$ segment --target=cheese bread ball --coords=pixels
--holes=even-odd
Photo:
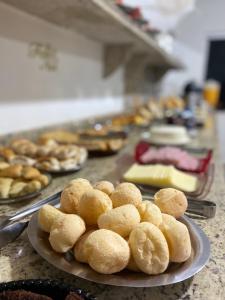
[[[51,227],[55,220],[56,220],[65,215],[64,213],[52,206],[47,204],[45,204],[45,205],[41,207],[38,213],[38,223],[41,229],[44,231],[49,233],[51,229]]]
[[[84,263],[87,263],[88,261],[88,256],[86,252],[87,248],[84,246],[87,239],[89,235],[93,232],[97,230],[98,229],[91,229],[83,234],[76,243],[74,249],[74,255],[77,261]]]
[[[126,268],[131,271],[136,272],[141,272],[136,263],[133,257],[133,256],[131,252],[130,259]]]
[[[169,251],[168,247],[167,242],[163,234],[158,227],[152,224],[147,222],[143,222],[138,225],[131,233],[129,239],[129,243],[133,257],[139,269],[145,273],[152,275],[159,274],[165,271],[168,266],[169,260]]]
[[[130,257],[130,249],[127,242],[119,235],[112,231],[104,229],[99,229],[89,235],[85,242],[86,251],[88,258],[88,262],[91,267],[96,271],[103,274],[111,274],[119,272],[124,269],[127,265],[129,261]]]
[[[149,222],[157,226],[157,227],[161,224],[162,220],[162,214],[158,206],[157,206],[149,201],[145,200],[147,201],[142,201],[142,202],[137,208],[141,217],[141,221],[144,222]]]
[[[69,215],[64,215],[64,217],[57,219],[55,221],[52,225],[49,237],[49,241],[52,247],[55,251],[60,253],[64,253],[71,249],[75,244],[76,242],[85,231],[86,230],[84,221],[78,216],[77,215],[67,214]]]
[[[83,218],[87,225],[92,225],[97,224],[97,221],[100,215],[106,212],[111,209],[112,209],[112,202],[108,195],[103,192],[100,191],[95,189],[93,189],[84,193],[81,199],[78,204],[78,214]]]
[[[191,242],[189,233],[188,229],[185,224],[182,223],[178,221],[173,217],[169,215],[163,214],[163,221],[161,225],[160,224],[160,228],[164,235],[167,241],[169,249],[170,257],[170,261],[180,263],[185,261],[190,257],[191,253]]]
[[[160,189],[154,196],[154,199],[155,203],[160,209],[162,213],[168,214],[173,216],[176,218],[182,217],[187,209],[188,204],[187,199],[184,193],[181,191],[171,188]]]
[[[114,186],[111,182],[107,181],[100,181],[96,183],[95,182],[94,188],[99,190],[105,193],[110,196],[114,190]]]
[[[137,207],[137,206],[141,204],[142,200],[142,196],[140,191],[134,184],[125,182],[118,185],[115,190],[110,196],[113,203],[113,207],[118,207],[127,204],[132,204]]]
[[[140,217],[139,213],[137,209],[134,205],[131,204],[127,204],[113,209],[108,211],[100,216],[98,219],[98,225],[100,229],[108,229],[113,231],[119,234],[123,237],[124,237],[128,236],[135,226],[139,224],[140,222]]]
[[[72,179],[69,183],[68,186],[75,184],[73,183],[77,184],[77,182],[87,186],[91,187],[91,186],[90,182],[86,179],[82,178],[74,178],[76,179]]]
[[[87,183],[85,179],[82,179],[82,181],[80,180],[73,180],[73,183],[72,183],[62,191],[60,202],[61,208],[65,213],[75,214],[77,213],[78,205],[79,202],[83,194],[87,191],[92,189],[92,187],[88,181]]]

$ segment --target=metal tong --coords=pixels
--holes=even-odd
[[[1,216],[0,219],[0,229],[4,228],[5,227],[14,222],[16,222],[23,219],[28,216],[29,216],[41,208],[44,204],[50,203],[53,205],[57,205],[55,204],[59,203],[60,196],[62,191],[60,191],[53,195],[30,206],[24,209],[20,210],[13,215],[9,216]]]
[[[216,210],[216,205],[214,202],[205,200],[198,200],[188,199],[188,207],[186,212],[190,214],[201,216],[207,218],[212,218],[215,216]],[[143,195],[143,199],[146,200],[154,201],[154,197],[149,195]]]
[[[188,204],[187,213],[200,216],[207,218],[212,218],[215,216],[216,212],[216,203],[212,202],[214,201],[202,200],[195,199],[193,198],[187,197]],[[142,191],[143,197],[146,200],[154,201],[154,195],[148,189],[143,186],[139,184],[137,184],[137,187]]]

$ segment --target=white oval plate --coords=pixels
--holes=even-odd
[[[208,238],[200,228],[191,220],[186,216],[181,218],[180,221],[187,225],[190,233],[192,245],[192,253],[190,258],[184,263],[179,264],[177,263],[171,263],[167,270],[163,274],[152,276],[147,275],[143,273],[138,273],[125,270],[119,273],[111,275],[106,275],[100,274],[91,269],[87,264],[83,264],[76,261],[73,256],[72,253],[60,254],[53,251],[48,240],[48,234],[44,232],[38,227],[37,212],[32,218],[29,223],[27,231],[29,240],[33,247],[38,253],[42,257],[51,264],[57,268],[81,278],[94,282],[108,285],[132,287],[151,287],[160,286],[177,283],[192,277],[204,267],[208,260],[210,255],[210,244]]]

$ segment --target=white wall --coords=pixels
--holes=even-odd
[[[80,35],[63,29],[17,10],[0,2],[0,134],[7,132],[34,127],[67,120],[76,119],[86,116],[122,110],[122,104],[123,83],[123,70],[121,69],[107,79],[102,78],[103,63],[102,65],[103,46]],[[32,58],[28,55],[31,42],[36,42],[44,44],[48,43],[57,51],[58,67],[55,71],[51,71],[39,68],[43,61],[39,58]]]
[[[185,17],[178,25],[175,32],[176,41],[174,50],[176,56],[182,60],[186,64],[186,69],[182,71],[170,71],[164,78],[162,84],[162,94],[171,94],[178,93],[182,90],[183,86],[187,81],[194,80],[200,83],[204,82],[205,71],[208,53],[208,40],[211,38],[225,38],[225,0],[196,0],[197,9]]]

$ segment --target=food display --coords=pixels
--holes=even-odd
[[[176,219],[182,216],[187,208],[187,199],[183,193],[174,189],[166,189],[158,191],[155,195],[155,203],[143,201],[140,190],[133,183],[122,183],[115,186],[110,182],[106,181],[99,182],[92,185],[85,179],[79,178],[71,181],[65,188],[60,199],[61,206],[59,210],[49,205],[45,205],[39,210],[38,217],[39,227],[46,232],[52,249],[58,253],[73,252],[75,258],[78,262],[87,264],[98,273],[107,275],[117,273],[125,269],[152,275],[160,274],[166,271],[169,264],[173,262],[180,263],[189,259],[192,247],[189,232],[186,226]]]
[[[181,145],[186,144],[190,142],[190,139],[188,134],[186,128],[182,126],[172,125],[161,125],[159,126],[152,126],[150,130],[150,138],[151,142],[156,144],[171,145]]]
[[[127,181],[139,184],[149,185],[155,187],[170,187],[178,189],[187,192],[193,192],[197,190],[198,184],[198,180],[196,176],[188,174],[178,170],[172,166],[167,166],[158,164],[154,165],[143,165],[133,164],[129,169],[124,175],[124,179]]]
[[[39,191],[45,187],[49,184],[49,178],[47,175],[43,174],[37,169],[33,167],[21,165],[22,164],[17,164],[13,165],[10,165],[0,169],[0,199],[15,198],[31,194]]]
[[[21,164],[27,166],[33,166],[41,170],[49,172],[60,172],[77,170],[83,165],[87,158],[87,152],[85,148],[74,145],[68,144],[60,144],[54,140],[50,139],[42,139],[43,142],[35,143],[27,139],[18,139],[12,141],[8,147],[0,147],[0,157],[2,161],[0,161],[0,169],[2,162],[12,165],[17,164]]]
[[[119,132],[115,135],[116,131],[113,133],[108,127],[104,127],[100,130],[96,130],[92,128],[80,130],[74,134],[69,131],[56,131],[46,132],[39,137],[39,143],[43,143],[45,144],[50,142],[48,141],[54,141],[60,143],[66,143],[72,145],[67,145],[68,148],[70,146],[74,148],[76,144],[78,147],[85,148],[89,153],[109,154],[118,152],[121,148],[125,146],[126,142],[126,136],[124,132]],[[73,138],[69,139],[68,137],[74,135],[74,140]]]

